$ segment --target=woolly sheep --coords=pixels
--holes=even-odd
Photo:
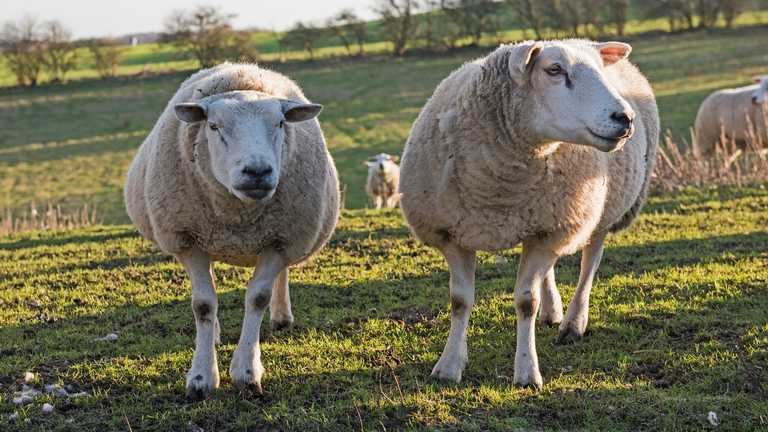
[[[750,136],[750,130],[764,143],[768,143],[768,106],[766,102],[768,90],[768,75],[752,78],[755,84],[739,88],[719,90],[709,95],[702,103],[698,111],[695,123],[695,134],[697,149],[702,155],[707,156],[713,154],[723,135],[727,141],[733,140],[736,144],[744,148]]]
[[[451,326],[446,346],[431,375],[445,380],[460,381],[467,361],[467,326],[474,299],[476,250],[497,251],[524,244],[514,293],[517,318],[517,340],[514,381],[518,385],[541,387],[542,383],[535,346],[534,319],[539,310],[542,323],[560,324],[560,341],[579,340],[586,330],[590,288],[601,257],[606,234],[629,226],[644,203],[658,145],[659,121],[655,100],[648,82],[626,58],[632,47],[618,42],[597,43],[585,40],[566,40],[503,45],[487,56],[462,66],[439,85],[416,120],[406,145],[401,164],[401,207],[414,235],[442,252],[450,269]],[[559,257],[582,249],[581,277],[564,321],[561,299],[555,285],[554,265]]]
[[[397,164],[398,157],[384,153],[380,153],[364,163],[368,166],[368,175],[366,185],[366,192],[375,209],[379,209],[383,206],[387,208],[394,208],[398,205],[399,199],[398,189],[399,183],[400,170]]]
[[[187,271],[192,283],[192,305],[196,328],[195,349],[186,384],[187,394],[193,398],[204,397],[220,384],[215,344],[220,338],[212,261],[256,267],[245,294],[245,315],[240,338],[229,369],[232,382],[239,387],[250,386],[260,392],[263,369],[260,357],[259,333],[264,312],[269,305],[273,327],[289,325],[293,321],[288,288],[288,267],[301,262],[320,249],[332,234],[338,219],[339,197],[337,174],[316,117],[322,106],[310,103],[296,84],[284,76],[254,65],[225,64],[196,73],[183,83],[140,148],[128,172],[125,193],[127,211],[140,233],[165,252],[174,255]]]

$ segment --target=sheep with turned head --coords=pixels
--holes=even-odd
[[[627,59],[632,47],[624,43],[565,40],[541,42],[533,41],[501,46],[489,55],[461,67],[441,82],[415,122],[401,159],[401,208],[415,236],[443,253],[450,270],[451,325],[446,346],[431,374],[442,379],[460,381],[467,361],[467,328],[475,297],[475,258],[477,250],[498,251],[524,245],[514,291],[517,326],[514,382],[518,385],[541,387],[542,383],[535,343],[535,321],[537,312],[542,323],[559,324],[561,341],[579,340],[586,331],[590,289],[602,255],[606,235],[628,226],[640,211],[646,196],[658,145],[659,122],[655,98],[647,81]],[[559,257],[582,249],[581,273],[576,291],[564,318],[561,298],[555,285],[554,266]]]
[[[753,85],[730,89],[724,89],[716,91],[705,98],[698,110],[695,122],[695,149],[704,156],[711,156],[719,142],[724,139],[728,142],[733,141],[738,146],[742,148],[746,147],[749,140],[755,140],[768,146],[768,75],[753,78]]]
[[[322,109],[320,105],[310,103],[296,84],[283,75],[248,64],[225,64],[195,73],[183,83],[140,148],[129,170],[125,190],[125,201],[129,216],[141,234],[165,252],[175,256],[189,275],[192,286],[192,305],[196,328],[195,349],[185,388],[190,397],[204,397],[220,384],[215,345],[219,336],[218,311],[212,262],[217,261],[255,268],[245,295],[245,314],[241,335],[228,372],[236,386],[249,386],[260,392],[263,369],[260,353],[259,336],[262,317],[269,306],[273,327],[283,327],[293,322],[288,285],[288,267],[303,261],[319,250],[332,234],[338,219],[339,197],[337,174],[316,117]]]
[[[365,165],[369,167],[366,185],[366,192],[375,209],[386,208],[396,208],[399,202],[399,195],[398,190],[399,184],[400,170],[397,164],[398,156],[381,153],[365,161]]]

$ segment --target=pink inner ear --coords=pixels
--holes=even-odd
[[[608,45],[610,46],[605,46],[600,49],[601,56],[606,64],[611,64],[616,62],[624,58],[628,55],[628,49],[625,47],[614,45]]]

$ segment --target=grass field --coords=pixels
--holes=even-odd
[[[441,256],[410,237],[398,211],[365,211],[363,159],[378,152],[400,153],[412,122],[437,83],[456,67],[490,49],[461,50],[444,56],[276,63],[270,65],[299,81],[310,98],[326,106],[320,119],[346,191],[346,209],[337,233],[322,253],[291,275],[296,326],[286,332],[263,331],[264,396],[240,394],[231,387],[226,372],[240,329],[247,269],[217,265],[222,344],[218,352],[223,387],[205,402],[191,403],[184,400],[184,374],[191,360],[194,332],[188,280],[180,266],[137,235],[127,223],[121,196],[124,174],[135,151],[188,71],[102,81],[85,79],[65,85],[0,90],[0,208],[22,213],[34,202],[39,210],[51,202],[75,209],[86,203],[96,206],[103,225],[63,232],[42,231],[0,236],[0,431],[122,430],[141,431],[219,430],[682,430],[713,429],[706,416],[712,410],[722,420],[718,430],[768,430],[768,192],[764,187],[707,189],[655,195],[632,229],[610,239],[591,300],[590,333],[580,344],[555,346],[556,329],[538,327],[538,349],[545,386],[540,392],[512,387],[515,330],[512,291],[519,250],[504,253],[508,263],[498,264],[492,255],[479,255],[477,302],[470,325],[470,362],[461,385],[442,385],[427,379],[449,332],[448,275]],[[751,26],[734,30],[636,37],[632,58],[655,86],[663,127],[684,138],[702,98],[715,89],[746,84],[752,75],[768,72],[768,26]],[[59,383],[87,393],[86,397],[66,400],[47,395],[22,409],[11,403],[26,370],[40,376],[36,386]],[[558,264],[558,282],[565,301],[571,298],[577,278],[579,257],[566,257]],[[136,71],[156,52],[133,52]],[[117,341],[94,342],[94,338],[117,331]],[[54,414],[40,414],[43,402],[55,404]]]
[[[718,430],[768,430],[768,262],[766,225],[768,221],[768,193],[763,189],[720,189],[655,197],[632,230],[610,239],[592,298],[589,336],[576,345],[555,346],[556,329],[538,327],[539,355],[546,387],[540,392],[512,387],[515,311],[511,293],[518,252],[507,253],[508,263],[499,266],[491,255],[480,255],[477,302],[469,329],[470,362],[461,385],[442,385],[427,379],[448,332],[447,273],[441,256],[411,239],[398,212],[348,211],[331,244],[307,266],[292,272],[292,290],[296,327],[286,332],[263,331],[264,396],[239,395],[223,375],[222,388],[201,404],[184,401],[184,373],[191,359],[194,330],[187,279],[180,266],[139,238],[129,226],[106,226],[80,231],[18,235],[0,239],[0,355],[0,430],[185,430],[190,421],[206,430],[398,430],[402,428],[472,430],[700,430],[709,428],[707,413],[714,410],[722,422]],[[217,269],[222,339],[219,367],[225,371],[239,334],[247,269],[218,265]],[[63,401],[49,396],[19,411],[20,418],[10,422],[7,415],[17,410],[8,399],[25,370],[36,370],[44,383],[69,384],[91,396]],[[571,297],[578,274],[577,257],[567,257],[557,267],[559,286],[565,298]],[[39,413],[42,401],[56,403],[56,412],[46,417]],[[94,343],[93,339],[110,332],[119,332],[118,341]]]
[[[33,201],[39,207],[51,202],[74,208],[88,203],[96,206],[104,223],[124,223],[128,221],[123,210],[121,192],[124,175],[135,151],[180,83],[188,73],[177,73],[142,79],[125,78],[106,81],[82,81],[67,85],[0,91],[0,115],[8,126],[0,136],[0,207],[18,212],[27,210]],[[464,51],[441,57],[377,58],[349,61],[274,64],[275,68],[297,80],[311,99],[325,105],[321,121],[346,189],[347,208],[365,207],[364,183],[366,168],[361,164],[364,159],[379,152],[400,153],[415,116],[438,82],[461,63],[485,53],[486,49]],[[633,41],[633,59],[648,76],[656,91],[663,125],[679,137],[687,137],[699,103],[708,93],[719,88],[747,84],[753,75],[767,72],[768,54],[762,47],[768,38],[768,27],[762,26],[710,34],[698,32],[683,35],[647,37]]]

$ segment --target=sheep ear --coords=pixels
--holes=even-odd
[[[752,78],[752,82],[756,84],[760,84],[762,81],[764,77],[760,76],[755,76]]]
[[[597,43],[595,46],[602,58],[605,65],[610,65],[627,58],[632,51],[632,47],[628,44],[620,42],[610,41],[611,42]]]
[[[288,100],[282,100],[281,103],[283,113],[287,122],[299,122],[309,120],[317,117],[323,108],[322,105],[316,104],[309,104]]]
[[[400,156],[395,155],[391,155],[390,158],[393,162],[398,162],[400,158],[398,157]]]
[[[522,82],[522,78],[529,66],[533,64],[536,57],[541,51],[543,47],[541,43],[536,41],[525,41],[517,44],[511,47],[511,51],[509,61],[509,67],[512,78],[519,84]]]
[[[207,118],[207,110],[204,105],[197,103],[181,103],[174,106],[176,117],[181,121],[187,123],[194,123],[202,121]]]

